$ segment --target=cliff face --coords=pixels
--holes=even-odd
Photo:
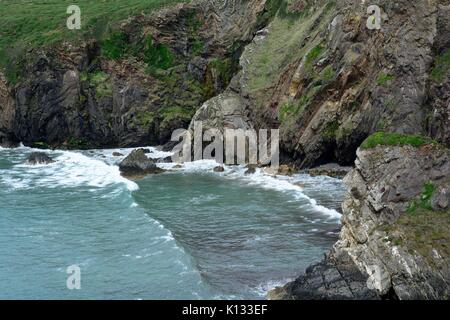
[[[78,46],[69,43],[27,52],[18,84],[0,77],[0,144],[9,145],[22,141],[27,145],[76,148],[164,144],[169,140],[172,130],[193,125],[192,120],[202,120],[205,128],[280,128],[282,160],[303,169],[330,162],[352,165],[356,158],[356,168],[345,178],[349,193],[343,205],[342,231],[339,241],[320,263],[310,267],[302,277],[271,294],[275,298],[323,298],[376,299],[448,298],[449,278],[449,155],[445,147],[450,147],[450,7],[448,0],[372,0],[369,5],[377,5],[382,9],[381,30],[367,29],[367,1],[341,0],[235,0],[231,1],[201,1],[179,5],[147,15],[137,16],[122,22],[116,31],[103,38],[85,40]],[[360,147],[362,142],[374,132],[426,135],[438,141],[441,147],[429,142],[394,146]],[[392,142],[400,137],[395,135],[386,139]]]
[[[43,48],[30,50],[23,59],[18,83],[7,82],[2,75],[0,90],[0,144],[13,144],[21,141],[28,145],[76,148],[149,145],[168,142],[173,130],[187,127],[194,113],[203,102],[223,91],[228,84],[235,69],[242,45],[251,40],[257,25],[261,23],[265,0],[252,0],[224,6],[220,1],[199,1],[188,4],[182,4],[147,15],[137,16],[122,22],[117,30],[97,38],[88,37],[76,44],[65,42]]]
[[[428,134],[449,146],[449,127],[450,101],[448,96],[450,55],[450,6],[448,1],[371,1],[382,9],[381,30],[369,30],[366,25],[369,16],[367,12],[368,4],[363,1],[321,1],[293,0],[281,1],[278,13],[268,26],[257,33],[251,44],[246,47],[240,59],[241,70],[232,81],[228,91],[243,98],[242,104],[247,110],[252,122],[256,128],[280,128],[281,147],[286,159],[301,168],[310,167],[330,162],[337,162],[343,165],[353,164],[356,156],[356,150],[365,138],[376,131],[384,131],[408,134]]]
[[[450,237],[448,230],[450,223],[450,166],[448,149],[431,145],[424,145],[420,147],[404,146],[378,146],[373,149],[359,149],[355,167],[344,179],[348,192],[343,204],[342,229],[339,240],[321,262],[310,267],[303,276],[299,277],[296,281],[276,290],[271,293],[271,298],[299,299],[448,299],[450,291],[450,253],[449,249]]]

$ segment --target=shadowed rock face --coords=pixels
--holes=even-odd
[[[397,147],[378,147],[368,150],[359,150],[355,168],[344,178],[348,191],[343,205],[342,228],[339,240],[329,254],[319,263],[310,267],[306,272],[294,282],[272,292],[268,297],[286,299],[378,299],[382,298],[395,299],[448,299],[450,289],[449,254],[447,246],[450,240],[448,229],[450,225],[450,165],[448,149],[429,145],[417,148],[411,146]]]
[[[0,144],[7,145],[22,141],[27,145],[32,145],[36,142],[59,148],[128,147],[166,143],[170,138],[173,130],[188,127],[192,117],[205,100],[220,93],[224,90],[236,69],[241,45],[251,40],[264,8],[265,0],[253,0],[234,3],[224,7],[220,1],[197,1],[187,4],[180,4],[151,14],[133,17],[121,23],[119,33],[124,42],[126,54],[111,59],[106,53],[103,42],[91,40],[78,46],[66,43],[31,51],[27,54],[19,84],[12,86],[2,77],[0,81]],[[161,59],[150,60],[159,54]]]
[[[128,177],[138,177],[143,176],[149,174],[156,174],[164,172],[164,170],[157,167],[154,161],[146,156],[144,149],[138,149],[133,151],[119,164],[119,168],[123,176]]]
[[[448,117],[450,110],[449,90],[450,74],[448,67],[439,67],[441,59],[450,49],[450,4],[443,0],[396,1],[382,0],[373,3],[381,6],[383,17],[381,30],[370,30],[366,27],[368,4],[361,1],[299,1],[292,0],[267,27],[256,35],[252,43],[246,47],[240,60],[242,69],[231,83],[230,90],[244,96],[250,120],[255,128],[280,128],[281,149],[287,156],[287,161],[294,162],[299,168],[307,168],[335,161],[341,165],[352,165],[356,157],[356,150],[365,138],[376,131],[384,131],[413,134],[426,132],[445,145],[450,146]],[[440,78],[435,77],[436,70],[443,72]],[[302,8],[302,14],[296,13],[297,8]]]

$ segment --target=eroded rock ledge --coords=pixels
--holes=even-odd
[[[278,288],[269,293],[269,298],[276,299],[448,299],[450,289],[449,249],[450,237],[448,230],[450,223],[450,170],[448,149],[442,148],[436,145],[427,145],[417,148],[409,146],[380,146],[366,150],[360,148],[357,153],[356,167],[344,179],[348,191],[343,205],[342,228],[339,240],[328,254],[318,263],[308,268],[303,276],[282,288]]]

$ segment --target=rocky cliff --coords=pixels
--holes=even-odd
[[[22,57],[16,57],[21,67],[11,79],[0,77],[0,144],[7,145],[22,142],[26,145],[77,148],[150,145],[167,143],[173,130],[187,127],[193,115],[204,101],[220,93],[225,89],[237,67],[238,58],[244,44],[250,41],[258,27],[266,18],[265,0],[252,0],[225,5],[220,1],[197,1],[180,4],[148,14],[137,15],[121,22],[119,27],[95,36],[88,34],[76,43],[67,41],[30,50]]]
[[[448,270],[449,180],[450,114],[450,5],[448,0],[374,0],[370,2],[349,0],[240,0],[214,1],[200,0],[180,4],[149,14],[138,15],[121,22],[118,27],[97,37],[86,37],[79,43],[65,42],[30,50],[20,60],[21,67],[13,78],[0,75],[0,145],[14,145],[21,141],[28,145],[73,148],[150,145],[167,143],[173,129],[192,126],[194,120],[202,120],[205,128],[280,128],[282,161],[303,169],[333,162],[356,166],[345,179],[349,192],[343,206],[343,227],[339,241],[320,263],[310,267],[302,277],[271,294],[275,298],[379,299],[448,298],[449,277]],[[380,29],[367,28],[369,5],[377,5],[381,9]]]
[[[424,143],[417,146],[406,145],[402,146],[363,146],[357,153],[356,166],[344,179],[348,192],[343,205],[342,228],[339,240],[322,261],[308,268],[305,274],[283,288],[276,289],[268,296],[275,299],[449,299],[450,289],[450,235],[448,231],[450,224],[450,173],[449,150],[437,145]]]
[[[250,45],[246,47],[240,59],[241,71],[232,81],[228,90],[242,97],[255,128],[280,128],[281,149],[288,159],[300,168],[315,166],[330,162],[337,162],[343,165],[353,164],[356,156],[356,150],[366,137],[377,131],[384,131],[408,134],[428,134],[449,147],[449,127],[450,101],[448,97],[450,56],[450,6],[448,1],[371,1],[381,8],[381,30],[371,30],[366,27],[368,3],[364,1],[320,1],[294,0],[280,2],[278,14],[266,27],[258,32]]]

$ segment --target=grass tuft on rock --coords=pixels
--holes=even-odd
[[[384,74],[386,73],[381,72],[378,77],[377,81],[378,85],[382,86],[386,86],[385,85],[393,80],[394,80],[394,76],[389,74]]]
[[[432,70],[431,73],[431,79],[436,82],[442,82],[447,72],[450,68],[450,51],[447,51],[447,52],[436,58],[435,66]]]
[[[412,214],[416,212],[417,209],[429,210],[429,211],[433,210],[431,203],[431,201],[432,197],[436,190],[436,186],[431,182],[429,182],[424,185],[422,194],[420,195],[419,199],[415,199],[411,201],[408,207],[407,212]]]
[[[419,147],[425,145],[434,144],[438,143],[430,138],[417,135],[407,135],[396,133],[378,132],[368,137],[362,144],[361,147],[363,149],[370,149],[374,148],[379,145],[384,146],[400,146],[409,145],[415,147]]]

